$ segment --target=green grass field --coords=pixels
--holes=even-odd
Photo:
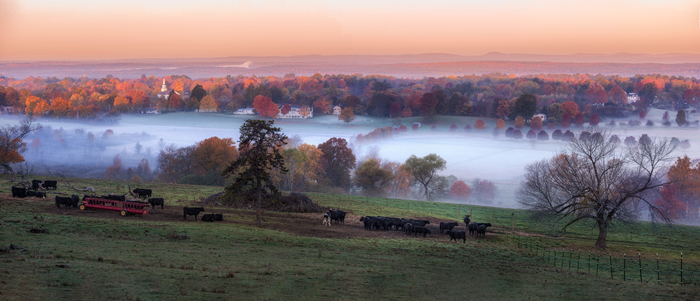
[[[15,244],[25,249],[0,252],[0,300],[105,299],[131,300],[214,299],[256,299],[268,300],[333,299],[492,300],[515,299],[699,299],[698,274],[700,230],[694,227],[679,226],[655,228],[646,223],[616,227],[609,235],[610,251],[602,251],[598,277],[587,271],[587,255],[596,238],[596,230],[583,224],[574,227],[563,237],[550,237],[551,228],[533,223],[524,211],[485,207],[340,195],[308,194],[312,199],[325,206],[342,208],[358,215],[375,215],[456,219],[471,209],[476,222],[494,222],[495,226],[485,239],[468,239],[466,244],[447,243],[446,237],[436,233],[429,239],[409,237],[386,238],[364,237],[338,238],[317,238],[260,228],[245,224],[149,221],[148,217],[102,218],[66,215],[51,208],[52,200],[13,199],[8,196],[10,184],[3,184],[0,201],[0,248]],[[166,199],[166,206],[181,206],[222,189],[214,187],[158,184],[140,185],[155,190]],[[71,178],[72,185],[96,187],[98,193],[119,193],[126,190],[127,183]],[[679,252],[684,254],[684,286],[679,285]],[[661,283],[656,282],[655,252],[661,256]],[[639,282],[638,251],[643,254],[643,281]],[[613,255],[614,279],[610,280],[608,252]],[[27,233],[31,228],[48,230],[40,234]],[[622,253],[634,255],[624,263]],[[623,264],[626,268],[627,280],[622,280]],[[177,239],[177,235],[186,235],[188,239]],[[578,248],[584,256],[578,261]],[[515,232],[511,230],[513,212]]]

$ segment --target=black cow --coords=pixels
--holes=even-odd
[[[12,195],[13,197],[24,198],[27,196],[26,193],[27,192],[26,188],[22,187],[17,187],[13,186],[12,189]]]
[[[64,197],[56,196],[55,199],[55,203],[58,209],[62,205],[64,205],[65,209],[68,209],[72,207],[77,207],[80,200],[79,196],[75,195],[70,196],[72,197]]]
[[[195,222],[197,219],[197,215],[202,212],[205,211],[203,207],[184,207],[183,210],[183,219],[186,219],[186,216],[189,215],[194,215],[195,217]]]
[[[443,233],[444,230],[448,230],[448,231],[453,229],[454,227],[458,226],[458,223],[456,222],[448,222],[450,223],[441,222],[440,225],[439,230],[440,228],[440,233]]]
[[[208,222],[214,222],[214,214],[204,214],[202,218],[201,217],[201,221]]]
[[[473,222],[468,225],[468,227],[469,235],[473,236],[476,232],[478,225],[476,222]]]
[[[432,234],[432,232],[427,228],[419,226],[418,226],[414,228],[414,231],[416,236],[419,234],[423,234],[424,238],[426,235],[427,234]]]
[[[57,188],[57,181],[50,181],[46,180],[48,181],[43,181],[43,185],[47,190],[51,189],[56,190]]]
[[[26,192],[26,196],[29,197],[34,197],[45,198],[46,196],[47,195],[43,192],[41,192],[29,190],[27,191]]]
[[[327,212],[328,213],[331,219],[331,223],[332,221],[336,221],[336,223],[344,223],[344,221],[346,214],[344,211],[340,210],[334,210],[332,209]]]
[[[476,225],[478,225],[476,229],[476,235],[477,237],[482,236],[480,237],[485,237],[486,229],[487,227],[491,227],[492,225],[489,223],[479,223]]]
[[[142,198],[150,198],[152,195],[152,190],[150,189],[143,189],[137,188],[132,191],[137,197]]]
[[[470,215],[465,215],[464,219],[463,220],[465,224],[465,226],[468,226],[469,225],[471,221],[470,219]]]
[[[34,190],[38,190],[39,188],[43,188],[43,181],[41,180],[32,180],[32,189]]]
[[[214,220],[217,221],[223,221],[223,214],[214,214]]]
[[[450,236],[450,240],[447,242],[454,240],[457,242],[457,239],[463,239],[463,243],[466,243],[466,233],[463,231],[456,231],[448,230],[447,233]]]
[[[157,206],[161,206],[161,209],[164,209],[164,199],[162,198],[149,198],[148,201],[149,205],[150,203],[153,209],[154,208]]]
[[[403,226],[405,233],[406,231],[406,235],[409,235],[414,231],[413,226],[411,223],[407,223]]]

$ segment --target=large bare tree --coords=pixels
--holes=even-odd
[[[592,220],[597,224],[599,232],[595,247],[606,248],[606,240],[609,227],[614,220],[627,221],[637,218],[641,208],[647,208],[653,221],[672,222],[653,202],[660,188],[669,183],[664,178],[667,165],[675,146],[667,140],[647,139],[633,146],[623,146],[606,133],[599,133],[584,139],[572,139],[565,150],[550,159],[546,159],[532,164],[526,167],[526,177],[518,192],[518,201],[525,208],[531,210],[537,217],[566,222],[560,231],[565,232],[567,227],[582,220]]]

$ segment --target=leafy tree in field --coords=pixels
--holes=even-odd
[[[381,168],[379,161],[373,158],[371,158],[364,162],[355,170],[354,183],[358,187],[368,196],[379,196],[384,194],[386,189],[394,178],[394,174],[389,170]]]
[[[542,129],[543,122],[541,118],[539,117],[533,117],[531,121],[531,130],[538,131]]]
[[[279,114],[279,109],[277,105],[273,102],[270,97],[268,97],[261,95],[255,97],[253,104],[253,108],[263,117],[276,118],[277,114]]]
[[[122,179],[122,174],[123,176],[124,170],[123,165],[120,157],[118,153],[114,158],[113,161],[113,165],[107,168],[104,179],[109,180],[118,180]]]
[[[582,113],[578,113],[575,117],[574,119],[574,123],[577,127],[581,127],[585,123],[585,119]]]
[[[686,115],[684,110],[679,110],[677,113],[676,119],[675,120],[678,126],[682,126],[685,125],[686,121]]]
[[[446,169],[446,161],[436,154],[430,154],[422,158],[413,155],[407,159],[405,163],[407,170],[411,173],[414,180],[422,186],[422,190],[425,196],[426,200],[431,200],[431,196],[436,194],[439,186],[434,185],[439,182],[437,172]]]
[[[209,95],[207,95],[202,99],[199,107],[200,111],[217,111],[218,109],[218,105],[214,98]]]
[[[505,127],[505,121],[502,119],[498,119],[497,123],[496,124],[496,128],[499,129],[504,129]]]
[[[516,99],[513,110],[512,111],[512,115],[517,116],[521,116],[529,121],[537,110],[537,97],[531,94],[523,94]]]
[[[354,120],[355,120],[355,115],[352,108],[348,107],[346,108],[341,110],[341,112],[338,117],[339,120],[343,120],[344,122],[348,123]]]
[[[429,92],[422,95],[419,102],[419,109],[421,114],[425,120],[432,120],[432,119],[436,113],[435,108],[438,103],[438,99],[433,92]]]
[[[618,86],[616,86],[610,90],[609,96],[612,102],[618,105],[627,105],[628,101],[627,98],[627,94],[623,89]]]
[[[64,118],[69,116],[72,112],[72,106],[71,102],[61,97],[54,99],[53,100],[49,110],[52,115],[56,117]],[[128,99],[127,102],[128,104]]]
[[[475,123],[474,128],[480,130],[482,130],[486,128],[484,121],[480,119],[478,119]]]
[[[549,106],[547,111],[549,117],[554,117],[556,120],[561,121],[564,113],[564,110],[561,104],[555,103]]]
[[[13,126],[7,125],[0,127],[0,166],[4,169],[4,173],[10,173],[14,174],[14,169],[12,168],[12,164],[20,163],[26,161],[22,155],[26,150],[26,143],[22,141],[27,135],[41,128],[41,125],[33,124],[32,119],[26,118],[21,121],[19,125],[15,125]]]
[[[391,105],[390,112],[390,118],[397,118],[402,117],[401,114],[401,106],[396,102],[395,102]]]
[[[675,148],[667,140],[639,143],[635,146],[623,148],[617,143],[611,143],[607,134],[603,133],[598,139],[570,139],[567,150],[552,157],[532,164],[526,167],[525,180],[518,191],[518,202],[536,217],[564,223],[561,231],[565,232],[568,226],[583,220],[591,220],[597,224],[600,233],[594,246],[605,249],[608,231],[613,221],[623,221],[637,218],[639,214],[639,202],[645,205],[654,222],[659,219],[670,223],[670,220],[651,198],[664,186],[669,184],[662,171]]]
[[[494,183],[488,180],[482,180],[477,178],[473,180],[472,185],[472,198],[480,204],[484,204],[491,205],[495,199],[499,194],[499,190]]]
[[[196,98],[198,102],[202,102],[201,101],[207,94],[206,90],[202,87],[204,86],[197,84],[192,90],[190,94],[191,99],[192,98]]]
[[[284,104],[280,110],[280,113],[284,115],[288,114],[291,110],[291,105],[289,104]]]
[[[465,182],[461,181],[455,181],[450,188],[450,196],[456,199],[462,200],[466,200],[470,197],[472,192],[471,189]]]
[[[575,116],[580,112],[578,104],[572,101],[568,101],[561,104],[563,111],[564,114],[568,113],[569,117]],[[563,120],[563,116],[562,114],[562,118]]]
[[[347,188],[351,185],[350,170],[355,167],[356,159],[352,151],[347,145],[347,141],[342,138],[337,138],[333,137],[317,147],[321,150],[322,154],[321,160],[325,166],[325,176],[332,186]]]
[[[278,190],[272,183],[270,177],[270,170],[277,169],[283,174],[287,172],[283,157],[280,152],[281,147],[285,145],[288,137],[281,132],[280,128],[274,127],[274,121],[257,120],[247,119],[240,129],[240,156],[221,172],[224,176],[233,178],[233,183],[226,188],[226,196],[231,200],[237,200],[242,197],[247,200],[257,200],[257,224],[261,225],[261,215],[262,201],[266,198],[275,198],[279,196]]]
[[[510,101],[506,99],[496,99],[498,100],[494,100],[493,104],[494,108],[494,116],[498,118],[503,118],[508,116],[511,112],[510,105]]]
[[[521,116],[517,116],[517,117],[514,122],[514,125],[516,129],[522,129],[524,127],[525,123],[524,118]]]
[[[591,126],[597,126],[599,124],[600,120],[598,114],[594,113],[592,113],[590,117],[589,124]]]
[[[570,113],[564,113],[562,116],[562,118],[560,124],[561,128],[569,128],[571,124],[571,115],[568,114]]]

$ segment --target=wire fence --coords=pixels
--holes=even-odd
[[[597,276],[627,281],[651,282],[698,286],[700,282],[700,267],[695,263],[684,262],[682,252],[675,256],[671,255],[661,256],[657,253],[653,254],[629,254],[623,253],[622,255],[606,252],[600,252],[584,251],[552,246],[545,243],[539,238],[513,235],[513,239],[519,248],[547,264],[562,269],[573,270]]]

